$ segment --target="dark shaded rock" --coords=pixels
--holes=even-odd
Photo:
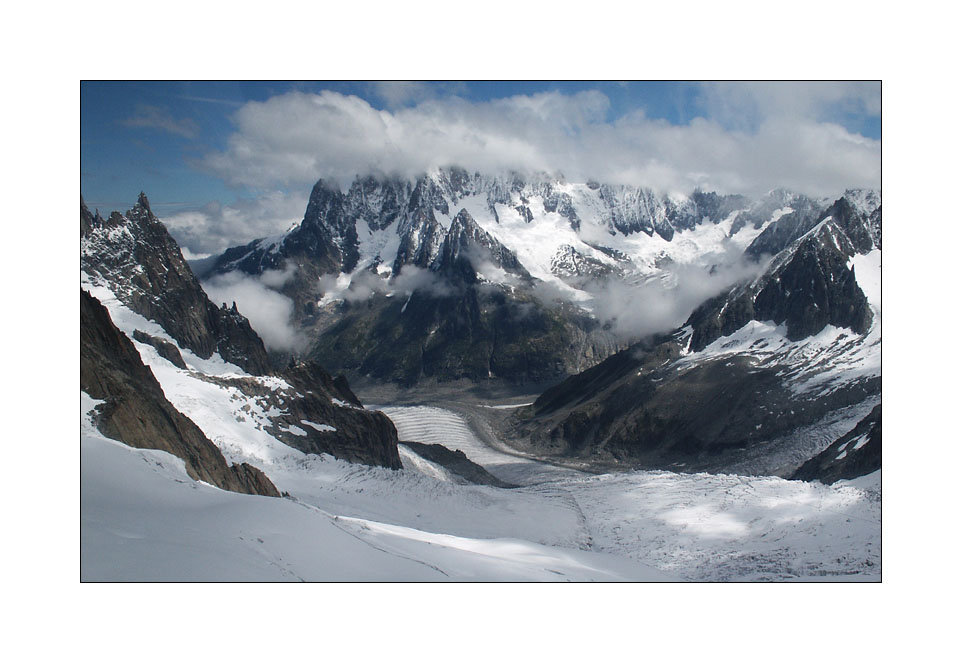
[[[179,344],[206,360],[216,351],[227,361],[255,374],[270,373],[270,362],[262,341],[252,329],[248,321],[235,309],[219,308],[209,300],[183,257],[179,248],[164,226],[152,213],[145,195],[141,194],[136,205],[124,215],[114,211],[107,220],[91,215],[81,200],[81,268],[93,282],[105,285],[130,309],[160,324]]]
[[[779,365],[760,366],[749,357],[733,355],[710,359],[679,369],[676,363],[681,349],[676,339],[660,342],[654,338],[648,345],[641,344],[616,354],[592,368],[546,391],[530,407],[517,411],[511,436],[513,445],[536,454],[653,469],[676,469],[682,465],[686,471],[718,471],[741,458],[745,451],[820,420],[827,413],[862,401],[879,392],[880,379],[851,383],[827,395],[798,395],[783,382]]]
[[[839,480],[856,478],[873,472],[882,468],[882,407],[880,403],[849,432],[834,442],[822,452],[803,464],[790,478],[797,480],[812,481],[816,480],[829,485]]]
[[[93,398],[106,401],[96,409],[95,424],[104,435],[133,447],[166,451],[184,460],[189,477],[235,492],[273,496],[279,496],[275,487],[261,471],[247,464],[229,466],[218,449],[191,420],[179,412],[170,404],[149,368],[144,365],[131,341],[114,326],[106,309],[85,291],[81,291],[81,389]]]
[[[850,329],[858,333],[867,332],[872,320],[871,309],[856,280],[853,268],[847,266],[848,261],[856,252],[848,242],[847,235],[839,234],[829,221],[821,232],[799,246],[789,261],[775,270],[754,298],[755,319],[776,321],[787,325],[789,339],[797,340],[816,334],[829,324]]]
[[[462,451],[458,450],[452,451],[441,444],[429,444],[407,441],[399,442],[408,447],[414,452],[425,459],[438,464],[461,477],[471,483],[479,485],[488,485],[503,488],[515,488],[519,486],[502,481],[492,475],[483,467],[468,459]]]
[[[163,339],[152,336],[140,330],[135,330],[132,337],[137,341],[151,345],[155,348],[162,357],[179,368],[187,370],[187,367],[178,348],[173,344]]]
[[[451,277],[461,283],[473,283],[477,281],[476,274],[484,264],[494,265],[526,279],[530,279],[530,275],[511,251],[479,226],[465,209],[461,209],[451,224],[441,243],[437,256],[431,265],[432,271]]]
[[[857,283],[853,269],[848,266],[849,261],[857,252],[845,233],[832,219],[802,237],[778,255],[764,275],[749,284],[737,287],[702,304],[692,313],[687,322],[692,328],[691,350],[700,351],[715,340],[736,331],[752,320],[769,321],[786,325],[788,338],[797,340],[817,333],[829,324],[863,333],[870,327],[872,319],[871,307]]]
[[[342,303],[337,321],[322,333],[311,354],[314,359],[333,369],[410,386],[422,379],[445,381],[464,379],[482,381],[495,378],[516,384],[544,383],[554,381],[594,363],[618,348],[618,341],[602,329],[599,323],[571,307],[549,308],[530,295],[484,284],[471,284],[449,294],[435,294],[430,289],[416,290],[408,298],[376,296],[360,304]]]
[[[269,422],[264,429],[271,435],[291,447],[310,454],[327,454],[349,462],[399,469],[401,464],[397,449],[397,432],[391,420],[382,413],[364,409],[343,378],[334,379],[319,364],[309,361],[294,363],[277,375],[287,384],[283,386],[257,378],[230,378],[205,376],[201,379],[238,390],[261,406]]]
[[[786,197],[779,200],[779,207],[791,206],[793,211],[782,216],[763,231],[745,250],[745,255],[758,259],[765,255],[773,256],[785,249],[812,229],[829,215],[817,201],[800,197],[796,199]],[[766,207],[765,211],[771,219],[771,214],[777,207],[770,209]]]

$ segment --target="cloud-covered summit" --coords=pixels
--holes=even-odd
[[[416,104],[416,87],[396,91],[409,106],[379,109],[360,97],[327,90],[316,93],[292,92],[243,105],[233,116],[236,129],[228,138],[226,149],[207,153],[198,165],[233,185],[258,189],[308,186],[321,177],[346,184],[357,175],[381,171],[409,177],[448,164],[488,173],[506,170],[559,172],[575,182],[590,179],[687,193],[696,188],[750,194],[781,187],[816,195],[833,195],[848,187],[880,187],[881,142],[846,129],[834,119],[845,112],[877,117],[880,110],[878,84],[810,83],[710,84],[700,86],[699,115],[682,124],[648,116],[641,107],[613,118],[611,100],[598,89],[568,94],[553,91],[472,102],[456,95],[427,97]]]

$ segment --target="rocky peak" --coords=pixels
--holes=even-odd
[[[479,266],[475,262],[489,262],[507,271],[528,278],[530,276],[513,253],[496,239],[481,228],[467,210],[462,208],[452,222],[445,236],[432,267],[435,271],[464,273],[469,276],[469,281],[476,280],[474,275]]]
[[[80,206],[81,237],[88,235],[92,231],[95,224],[96,223],[94,215],[90,213],[89,209],[88,209],[82,196],[81,197]]]
[[[311,192],[301,227],[325,231],[325,235],[332,236],[342,229],[343,221],[344,196],[336,185],[320,179],[314,186]]]
[[[221,310],[209,300],[184,258],[179,248],[162,223],[151,212],[145,195],[141,194],[137,204],[124,215],[114,211],[106,221],[90,218],[88,210],[86,233],[84,209],[82,205],[81,269],[91,283],[108,287],[124,305],[148,319],[156,321],[185,348],[207,360],[216,350],[225,359],[252,373],[270,373],[270,364],[263,343],[240,313]]]
[[[846,233],[858,253],[864,254],[881,245],[881,199],[877,192],[868,190],[847,191],[845,195],[837,200],[826,212]]]
[[[732,334],[751,320],[768,321],[786,325],[788,339],[796,340],[816,334],[829,324],[850,329],[860,334],[868,331],[872,321],[871,307],[857,282],[849,261],[858,251],[842,227],[831,218],[826,219],[800,237],[773,259],[764,274],[750,283],[739,286],[702,304],[692,313],[687,322],[693,328],[691,350],[699,351],[718,338]]]

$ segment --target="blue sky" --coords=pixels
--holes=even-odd
[[[128,208],[141,190],[147,192],[155,212],[168,222],[178,241],[199,254],[284,228],[302,209],[312,183],[323,176],[347,183],[355,174],[376,169],[411,175],[447,161],[482,171],[509,168],[560,171],[573,180],[583,178],[688,191],[695,187],[751,193],[780,186],[818,194],[880,183],[881,85],[867,83],[516,82],[266,82],[81,82],[81,192],[89,206],[105,211]]]

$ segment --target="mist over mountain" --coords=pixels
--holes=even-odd
[[[204,285],[220,301],[249,299],[249,310],[268,307],[279,312],[263,327],[275,350],[313,356],[351,374],[411,384],[422,380],[493,379],[519,383],[543,383],[588,368],[614,351],[649,334],[666,332],[681,325],[704,300],[762,272],[766,261],[796,237],[798,228],[811,228],[831,203],[777,189],[758,199],[696,191],[688,196],[662,194],[644,187],[571,182],[547,175],[526,176],[516,173],[491,176],[451,166],[411,179],[373,175],[357,178],[346,191],[322,179],[313,187],[303,221],[287,233],[254,241],[205,262]]]

